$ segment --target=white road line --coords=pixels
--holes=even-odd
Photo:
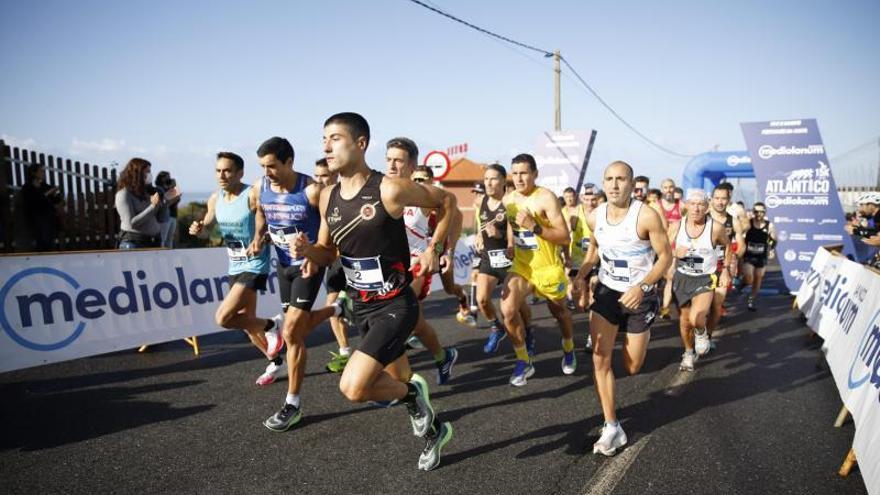
[[[653,433],[650,433],[640,439],[633,445],[627,447],[609,461],[602,465],[598,471],[592,476],[585,486],[584,495],[606,495],[612,492],[639,454],[649,441]]]

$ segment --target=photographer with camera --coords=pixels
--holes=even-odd
[[[169,172],[165,171],[161,171],[157,176],[154,183],[157,190],[165,202],[166,207],[156,215],[160,224],[161,240],[161,247],[170,248],[174,247],[175,236],[177,228],[177,207],[182,195],[177,187],[176,180],[172,178]]]
[[[33,242],[32,249],[37,252],[55,250],[55,240],[64,212],[64,198],[58,187],[45,184],[45,168],[43,164],[35,163],[29,166],[27,170],[27,181],[21,188],[22,209],[24,217],[24,226],[28,231]]]

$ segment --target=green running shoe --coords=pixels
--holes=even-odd
[[[331,357],[330,361],[325,366],[328,371],[332,373],[341,373],[344,369],[347,363],[350,358],[350,355],[345,355],[337,353],[330,351]]]

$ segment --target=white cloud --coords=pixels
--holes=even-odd
[[[97,141],[91,141],[81,140],[77,138],[73,138],[72,144],[70,150],[71,155],[82,155],[88,153],[112,153],[127,150],[125,140],[120,140],[109,138],[103,138]]]
[[[29,149],[33,149],[37,143],[35,139],[31,138],[20,138],[12,136],[5,134],[0,134],[0,139],[2,139],[8,146]]]

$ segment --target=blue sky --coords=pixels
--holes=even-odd
[[[177,176],[184,191],[213,189],[213,153],[224,148],[244,155],[250,181],[259,174],[254,150],[267,136],[288,136],[297,150],[297,164],[308,170],[319,155],[323,119],[337,111],[357,111],[369,119],[374,134],[368,161],[382,169],[383,141],[397,135],[411,136],[426,151],[467,141],[472,160],[506,162],[517,153],[530,150],[538,134],[553,127],[552,61],[493,40],[404,0],[310,2],[306,1],[1,1],[0,38],[0,134],[13,143],[101,164],[142,156]],[[830,158],[880,136],[880,30],[880,1],[619,1],[615,2],[551,1],[536,2],[435,0],[431,4],[498,33],[550,50],[558,49],[607,102],[643,133],[665,146],[690,155],[713,149],[745,149],[739,122],[817,117]],[[626,129],[568,76],[563,75],[563,128],[599,130],[588,179],[597,179],[602,166],[615,159],[628,160],[641,174],[679,178],[687,159],[659,152]]]

